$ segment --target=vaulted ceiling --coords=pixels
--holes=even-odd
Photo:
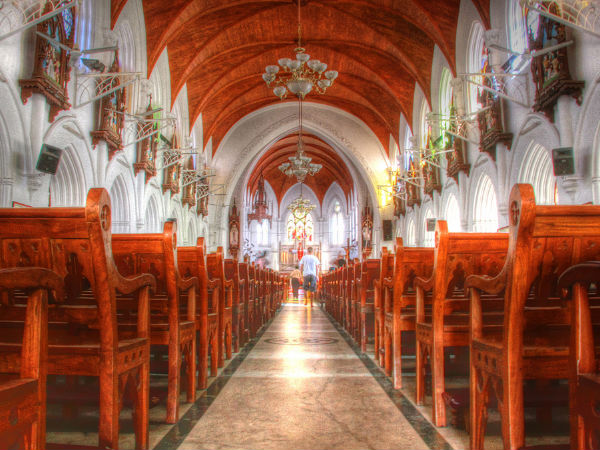
[[[433,51],[437,44],[453,69],[455,62],[455,39],[460,0],[302,0],[303,45],[310,56],[324,62],[339,73],[338,79],[325,95],[311,94],[310,100],[338,107],[354,115],[366,123],[376,135],[384,148],[388,148],[390,134],[398,141],[398,125],[401,112],[411,124],[415,84],[419,84],[429,100]],[[191,124],[202,114],[205,144],[212,136],[214,152],[228,130],[244,116],[258,109],[279,101],[261,79],[265,67],[283,57],[293,57],[297,36],[297,0],[142,0],[146,25],[148,66],[151,71],[166,46],[168,50],[173,102],[186,82]],[[489,0],[473,0],[486,26],[489,22]],[[111,0],[113,27],[127,0]]]
[[[307,176],[304,184],[314,192],[321,204],[330,186],[335,182],[339,184],[347,199],[353,187],[352,177],[348,168],[342,159],[333,148],[316,136],[303,134],[305,154],[312,158],[312,163],[320,164],[324,167],[314,176]],[[288,190],[297,183],[296,178],[284,175],[278,168],[283,162],[288,162],[288,158],[294,155],[297,149],[298,135],[294,134],[285,137],[279,141],[263,155],[254,168],[248,183],[248,191],[253,193],[257,190],[259,177],[261,173],[274,190],[279,205],[283,197]]]

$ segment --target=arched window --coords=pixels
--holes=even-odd
[[[528,31],[537,32],[539,14],[533,10],[529,10],[526,6],[522,6],[520,0],[509,0],[507,4],[507,31],[508,39],[511,50],[518,53],[524,53],[528,48]],[[519,72],[525,66],[528,59],[517,55],[512,55],[510,65],[513,72]]]
[[[449,120],[451,112],[452,102],[452,95],[453,93],[451,83],[450,84],[452,78],[449,69],[444,68],[441,76],[439,96],[439,112],[441,116],[440,127],[440,135],[442,135],[444,144],[446,144],[448,138],[444,132],[449,126],[450,122]]]
[[[509,0],[508,4],[507,19],[507,32],[511,48],[514,52],[523,53],[527,48],[527,33],[526,18],[524,14],[524,10],[520,3],[520,0]]]
[[[454,194],[450,194],[447,199],[445,211],[444,218],[447,222],[449,232],[461,232],[462,230],[460,211],[459,204]]]
[[[341,207],[340,203],[336,199],[330,219],[330,233],[331,239],[330,243],[334,246],[342,246],[344,243],[345,231],[345,227],[343,215],[341,211]]]
[[[493,184],[489,176],[483,174],[480,178],[477,187],[474,199],[473,231],[478,232],[495,232],[498,228],[498,213],[497,200]]]
[[[532,142],[527,151],[519,172],[519,183],[528,183],[533,186],[536,200],[536,204],[554,204],[555,179],[553,171],[552,162],[549,151],[544,147],[536,143]]]
[[[471,29],[469,47],[469,51],[467,56],[468,72],[473,73],[478,73],[482,71],[484,54],[486,55],[484,44],[484,29],[480,22],[474,22]],[[480,109],[480,107],[477,99],[478,95],[478,87],[469,82],[469,104],[470,112],[474,112]],[[481,80],[476,78],[474,81],[481,82]]]
[[[423,227],[424,233],[423,246],[428,247],[433,247],[435,242],[435,231],[427,231],[427,223],[428,219],[433,219],[434,217],[433,213],[431,208],[428,208],[425,214],[424,219]]]
[[[294,216],[291,212],[288,217],[286,228],[288,242],[292,243],[298,241],[313,242],[314,234],[314,224],[312,214],[309,212],[304,220],[294,220]]]
[[[427,117],[430,111],[430,109],[426,101],[424,99],[421,109],[420,120],[419,124],[420,130],[419,129],[420,136],[419,143],[421,149],[427,148],[428,145],[429,129],[427,121]]]
[[[412,157],[411,152],[407,150],[412,149],[411,137],[412,139],[412,134],[410,130],[407,125],[405,136],[403,153],[402,164],[402,168],[406,171],[410,170]]]
[[[415,246],[416,244],[416,231],[414,219],[410,219],[408,223],[407,222],[406,235],[406,246]]]

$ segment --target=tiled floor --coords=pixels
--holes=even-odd
[[[236,371],[212,405],[194,427],[179,448],[185,449],[424,449],[428,447],[320,309],[294,305],[286,305]]]
[[[295,302],[284,305],[276,317],[219,372],[219,377],[209,379],[209,389],[198,392],[199,399],[192,405],[182,404],[181,420],[175,425],[164,424],[164,408],[162,404],[151,410],[150,427],[150,448],[164,450],[187,449],[279,449],[284,450],[325,449],[438,449],[449,450],[470,448],[467,432],[450,428],[435,428],[431,422],[431,397],[427,396],[425,406],[414,405],[414,375],[410,359],[404,362],[404,390],[394,390],[390,381],[373,361],[371,355],[360,352],[346,333],[318,307],[309,308]],[[81,411],[77,423],[49,422],[48,440],[52,442],[97,445],[97,412],[86,415]],[[568,419],[564,412],[551,432],[537,432],[538,437],[528,438],[528,444],[546,444],[565,441],[568,431]],[[498,450],[502,448],[497,414],[491,414],[485,446],[486,450]],[[126,449],[133,448],[133,436],[126,420],[119,448]],[[451,385],[467,386],[468,378],[451,377],[446,381]],[[154,377],[153,384],[161,379]]]

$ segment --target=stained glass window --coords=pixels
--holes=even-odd
[[[74,21],[74,17],[73,12],[71,8],[70,8],[63,10],[62,13],[66,35],[67,40],[70,37],[73,30]]]
[[[289,242],[300,241],[312,242],[314,237],[314,224],[312,214],[309,213],[304,220],[295,221],[292,213],[290,213],[288,217],[286,229],[287,229],[287,238]]]

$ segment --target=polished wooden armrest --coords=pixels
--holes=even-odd
[[[429,292],[433,289],[434,281],[434,276],[432,275],[429,279],[425,279],[420,277],[416,277],[414,280],[414,284],[417,286],[422,288],[425,292]]]
[[[558,290],[565,290],[574,284],[577,283],[583,284],[587,286],[591,283],[600,283],[600,261],[591,261],[574,265],[565,270],[560,276],[558,282]]]
[[[118,292],[124,295],[131,294],[139,290],[144,287],[149,286],[151,291],[156,292],[156,281],[155,277],[151,274],[143,274],[130,278],[124,277],[119,273],[115,269],[114,273],[116,280],[115,287]]]
[[[194,287],[195,287],[197,290],[199,286],[199,282],[197,277],[192,277],[188,278],[179,278],[179,286],[181,290],[186,291]]]
[[[212,279],[208,279],[207,283],[207,287],[213,289],[218,288],[220,285],[220,280],[215,278],[210,278]]]
[[[43,288],[55,291],[55,299],[58,301],[63,301],[65,297],[64,284],[64,280],[55,272],[46,268],[24,267],[12,268],[0,269],[0,290],[17,289],[21,289],[25,290]]]
[[[495,277],[491,277],[487,275],[471,275],[466,278],[465,284],[465,288],[474,288],[482,292],[490,294],[500,294],[505,288],[507,279],[505,270],[503,270]]]
[[[394,278],[392,277],[387,277],[382,280],[382,285],[385,287],[389,288],[393,288],[394,286]]]

